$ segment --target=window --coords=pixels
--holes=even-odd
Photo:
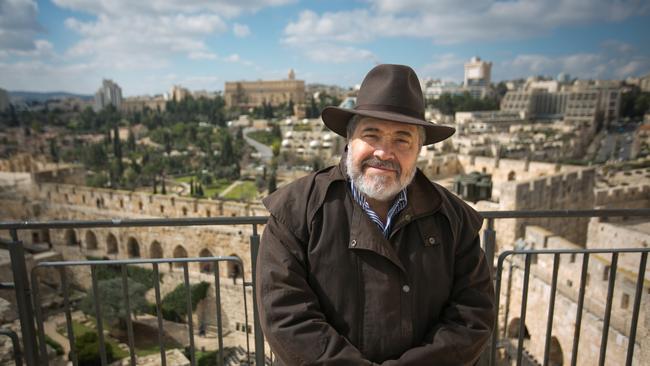
[[[621,309],[627,309],[629,304],[629,295],[627,294],[623,294],[621,298]]]
[[[609,276],[610,268],[610,266],[605,266],[603,270],[603,274],[602,279],[603,281],[607,281]]]

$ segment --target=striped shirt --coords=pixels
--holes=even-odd
[[[350,187],[354,200],[361,206],[364,211],[383,233],[384,237],[389,238],[391,231],[391,227],[393,220],[407,205],[407,201],[406,190],[404,189],[400,191],[388,212],[387,217],[386,224],[384,224],[376,212],[372,210],[362,193],[358,191],[352,181],[350,181]]]

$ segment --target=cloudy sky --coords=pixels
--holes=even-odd
[[[399,63],[411,65],[420,76],[462,82],[464,62],[474,55],[493,62],[493,81],[565,72],[577,77],[616,79],[650,74],[650,0],[464,0],[312,0],[157,0],[143,1],[121,0],[0,0],[0,87],[8,90],[63,91],[91,94],[98,88],[103,78],[110,78],[120,84],[126,96],[163,93],[176,83],[192,89],[223,90],[225,80],[285,79],[288,69],[294,68],[298,78],[310,83],[320,82],[348,87],[359,83],[367,71],[376,63]]]

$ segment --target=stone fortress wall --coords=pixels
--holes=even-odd
[[[611,262],[611,255],[592,254],[589,259],[577,365],[597,365],[600,350]],[[551,359],[561,364],[570,364],[583,256],[578,254],[561,254],[560,259],[552,333]],[[551,286],[553,255],[537,255],[532,259],[525,326],[530,336],[524,343],[525,348],[539,361],[543,359]],[[621,267],[617,271],[612,303],[610,329],[608,333],[606,364],[613,364],[625,358],[627,352],[640,254],[633,258],[635,271],[631,271]],[[517,328],[519,324],[523,283],[523,256],[517,256],[506,262],[503,276],[501,298],[506,300],[499,308],[499,330],[514,338],[518,335]],[[538,226],[527,226],[525,234],[526,247],[537,249],[578,249],[583,247]],[[650,356],[650,302],[642,300],[636,339],[634,365],[644,365]],[[646,282],[643,287],[643,297],[650,295],[650,279],[646,273]],[[516,338],[512,344],[516,346]]]
[[[223,323],[226,332],[251,333],[253,321],[251,288],[247,286],[248,324],[247,328],[243,302],[242,281],[251,281],[250,237],[253,233],[251,225],[223,225],[219,226],[107,228],[84,228],[19,231],[19,239],[29,245],[49,243],[56,253],[60,253],[59,260],[85,260],[92,258],[124,259],[131,258],[159,258],[225,256],[238,256],[243,262],[243,271],[232,263],[221,263],[219,267]],[[25,194],[3,195],[0,199],[0,206],[10,208],[1,214],[3,220],[88,220],[164,218],[267,216],[268,212],[260,205],[232,201],[197,199],[165,195],[95,188],[83,186],[40,182],[32,185],[32,189]],[[201,323],[209,327],[216,326],[216,304],[214,286],[211,286],[208,297],[198,307],[194,317],[197,328]],[[182,267],[165,264],[159,267],[164,276],[161,288],[163,296],[184,280]],[[214,276],[207,266],[195,262],[188,265],[191,283],[195,283],[204,280],[214,285]],[[73,285],[85,288],[91,287],[89,267],[80,267],[69,272]],[[51,256],[29,255],[30,268],[41,260],[58,260]],[[41,275],[51,285],[58,286],[58,276]],[[239,271],[239,276],[234,282],[231,275]],[[264,225],[258,225],[257,232],[262,233]],[[154,299],[153,290],[146,297]],[[5,231],[1,236],[10,237]],[[149,269],[153,266],[142,264]]]

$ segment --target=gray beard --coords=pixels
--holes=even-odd
[[[362,170],[363,162],[358,167],[354,166],[352,158],[352,152],[348,151],[346,158],[346,168],[348,176],[352,181],[356,188],[360,192],[365,196],[369,198],[384,202],[393,200],[396,195],[410,184],[414,177],[416,172],[415,165],[410,172],[402,170],[398,173],[397,182],[392,184],[389,183],[389,178],[381,176],[374,176],[364,177]],[[401,179],[404,174],[408,174],[405,179]]]

